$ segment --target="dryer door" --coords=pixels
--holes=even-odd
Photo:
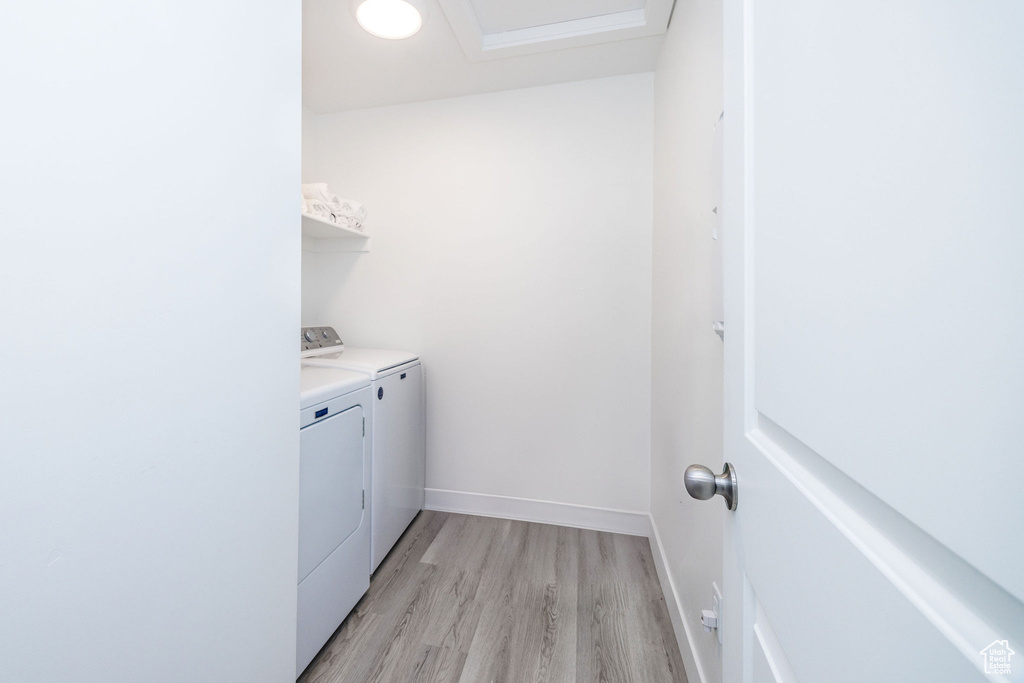
[[[363,414],[361,406],[356,406],[303,428],[300,433],[299,550],[298,578],[299,583],[348,537],[354,532],[361,522],[363,511]]]

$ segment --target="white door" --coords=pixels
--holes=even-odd
[[[1018,0],[836,0],[725,0],[725,90],[724,191],[726,419],[725,456],[738,473],[738,508],[725,516],[724,680],[728,683],[799,680],[805,683],[1024,680],[1024,133],[1024,4]]]

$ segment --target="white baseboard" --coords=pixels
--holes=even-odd
[[[655,564],[683,663],[687,679],[691,683],[708,683],[709,679],[695,654],[695,642],[693,630],[697,623],[687,618],[668,568],[667,560],[653,515],[649,517],[649,525],[651,530],[650,539]]]
[[[620,510],[505,496],[426,488],[424,509],[519,520],[647,537],[650,532],[650,515],[645,512]]]

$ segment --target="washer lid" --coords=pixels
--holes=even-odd
[[[368,373],[338,368],[318,367],[302,365],[300,372],[300,410],[370,385],[370,378]]]
[[[410,352],[400,351],[345,347],[343,351],[327,353],[311,357],[303,358],[303,364],[325,367],[348,368],[370,373],[371,377],[376,378],[378,374],[399,366],[418,360],[418,355]]]

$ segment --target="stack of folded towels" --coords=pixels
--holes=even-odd
[[[302,213],[321,219],[330,221],[342,226],[362,231],[367,213],[366,209],[362,204],[349,200],[340,199],[329,190],[326,183],[314,183],[310,184],[302,184]]]

